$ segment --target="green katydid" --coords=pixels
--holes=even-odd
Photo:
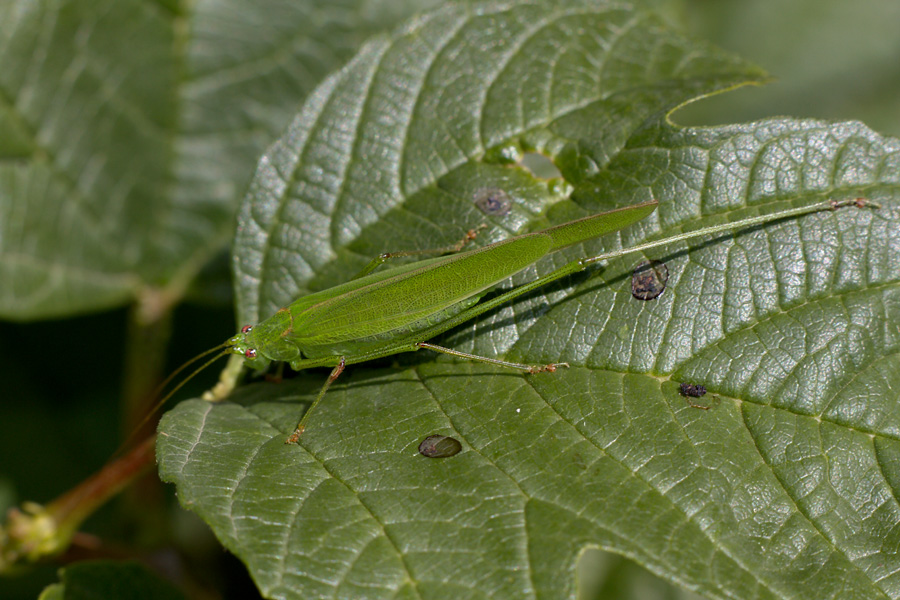
[[[302,297],[254,326],[248,325],[218,348],[244,357],[249,364],[259,369],[270,361],[285,361],[295,370],[324,366],[333,366],[332,373],[285,443],[297,443],[311,414],[346,365],[425,348],[463,358],[520,370],[526,373],[551,372],[566,364],[528,365],[468,354],[428,343],[431,338],[533,290],[605,260],[685,240],[850,205],[879,207],[874,203],[860,199],[828,201],[713,226],[570,262],[546,275],[482,302],[482,297],[496,285],[552,252],[620,229],[648,217],[657,206],[656,200],[602,213],[473,249],[375,271],[390,256],[416,254],[412,251],[376,257],[360,275],[346,283]]]
[[[160,389],[193,362],[218,350],[224,350],[184,379],[158,402],[157,409],[192,377],[224,354],[238,354],[256,369],[263,369],[269,361],[286,362],[295,370],[331,365],[332,373],[285,443],[297,443],[312,412],[347,365],[424,348],[459,357],[514,369],[528,373],[551,372],[568,363],[530,365],[474,355],[430,344],[427,340],[533,290],[583,270],[599,262],[673,243],[847,206],[881,208],[877,204],[861,197],[842,201],[827,200],[801,207],[716,225],[571,262],[535,280],[483,301],[483,297],[497,284],[557,250],[622,229],[649,216],[658,205],[655,200],[597,214],[532,233],[528,233],[468,251],[460,251],[463,245],[476,236],[471,230],[463,241],[451,248],[383,254],[373,259],[359,275],[346,283],[302,297],[255,326],[245,325],[236,335],[182,365],[160,385]],[[373,272],[390,258],[419,254],[452,253]]]

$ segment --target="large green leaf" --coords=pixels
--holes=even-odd
[[[177,293],[211,255],[223,248],[231,232],[234,208],[252,174],[252,163],[289,121],[300,101],[326,74],[347,60],[370,33],[395,24],[400,16],[432,4],[434,0],[345,0],[340,2],[213,0],[185,3],[136,0],[16,0],[0,3],[0,281],[0,316],[30,320],[99,309],[131,301],[142,286],[171,284]]]
[[[350,65],[318,88],[284,137],[264,156],[240,215],[235,251],[241,319],[252,323],[300,295],[347,279],[379,251],[444,246],[483,221],[490,224],[479,243],[652,197],[661,203],[655,215],[613,237],[565,250],[513,279],[520,284],[571,259],[706,225],[828,198],[868,197],[883,204],[879,210],[849,208],[776,223],[712,240],[614,260],[597,272],[561,282],[445,335],[442,343],[466,351],[530,362],[569,361],[573,368],[529,377],[469,363],[402,357],[406,366],[349,369],[314,414],[297,447],[282,442],[325,379],[316,373],[282,384],[259,383],[241,389],[223,404],[187,401],[166,416],[160,428],[159,457],[162,477],[177,484],[180,501],[206,519],[222,542],[245,562],[264,595],[275,598],[567,598],[574,594],[576,558],[591,545],[632,558],[653,572],[711,598],[900,598],[898,429],[900,414],[894,394],[900,333],[898,193],[900,145],[857,124],[780,119],[719,128],[679,129],[664,119],[669,110],[691,98],[761,77],[754,68],[713,49],[681,39],[644,12],[618,4],[572,1],[449,5],[366,47]],[[642,257],[666,262],[669,286],[657,300],[639,301],[631,295],[631,271]],[[541,180],[503,161],[525,147],[552,155],[570,186]],[[453,458],[428,459],[416,452],[420,440],[435,432],[458,438],[464,450]],[[472,203],[480,190],[497,188],[515,200],[510,214],[486,216]],[[707,411],[695,407],[678,393],[681,381],[707,385]]]

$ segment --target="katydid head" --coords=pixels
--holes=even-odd
[[[228,352],[239,355],[250,361],[256,360],[259,354],[255,347],[257,344],[256,336],[253,332],[254,328],[252,325],[244,325],[239,332],[225,343],[228,347]]]
[[[149,419],[184,385],[192,378],[221,357],[230,354],[238,354],[248,361],[248,365],[258,370],[265,368],[271,360],[288,361],[299,357],[299,351],[292,344],[285,344],[283,340],[292,330],[292,314],[286,309],[282,309],[268,319],[254,326],[244,325],[238,333],[221,344],[211,348],[186,362],[173,372],[161,383],[152,395],[156,397],[162,396],[155,406],[143,419],[126,441],[130,442],[132,438]],[[182,379],[167,393],[163,396],[161,392],[187,368],[199,360],[213,353],[217,354]]]
[[[226,343],[229,352],[242,356],[254,368],[263,368],[270,360],[281,361],[289,361],[299,357],[295,346],[285,343],[284,339],[291,331],[291,315],[286,309],[282,309],[271,317],[255,325],[244,325],[236,335],[229,339]]]

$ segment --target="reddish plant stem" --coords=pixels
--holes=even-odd
[[[56,517],[58,523],[73,523],[72,534],[82,521],[113,496],[117,494],[134,480],[142,475],[154,465],[156,435],[148,437],[120,458],[108,463],[99,471],[49,504],[46,510]]]
[[[0,571],[10,571],[25,564],[59,554],[67,548],[83,521],[107,501],[154,465],[155,435],[147,438],[121,457],[108,463],[99,471],[46,506],[30,503],[23,504],[22,509],[14,508],[8,511],[3,545],[0,549]]]

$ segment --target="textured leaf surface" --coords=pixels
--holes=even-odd
[[[392,38],[372,42],[341,74],[326,81],[308,102],[284,136],[264,157],[241,209],[234,261],[238,277],[239,320],[254,323],[302,294],[339,284],[382,251],[453,243],[486,218],[471,201],[477,190],[500,187],[518,199],[514,216],[496,222],[496,237],[521,229],[565,193],[564,187],[536,181],[499,164],[524,148],[555,154],[565,177],[576,185],[598,171],[623,145],[631,132],[650,118],[699,95],[763,77],[759,70],[724,53],[687,41],[664,28],[655,16],[613,2],[570,1],[559,3],[481,3],[453,5],[416,20]]]
[[[186,3],[175,12],[167,4],[135,0],[14,0],[0,4],[0,201],[0,314],[8,318],[31,319],[100,309],[130,301],[142,285],[161,285],[193,275],[210,255],[222,248],[231,232],[234,206],[250,178],[253,161],[289,121],[303,97],[329,72],[349,58],[365,37],[431,1],[348,0],[321,4],[314,2],[214,0]]]
[[[159,459],[162,477],[177,484],[180,501],[206,519],[226,546],[246,563],[265,596],[276,598],[570,598],[575,592],[575,561],[585,547],[596,546],[632,558],[658,575],[711,598],[867,599],[900,597],[898,462],[897,350],[900,339],[899,143],[856,124],[781,119],[711,129],[677,129],[662,117],[686,99],[759,76],[757,71],[723,54],[682,40],[639,11],[616,5],[569,3],[450,5],[365,48],[347,68],[318,88],[284,138],[264,157],[241,213],[236,248],[241,319],[252,323],[303,293],[345,280],[380,251],[445,246],[482,221],[490,224],[479,243],[653,197],[661,203],[655,215],[617,235],[562,251],[514,278],[519,284],[574,258],[702,226],[829,198],[867,197],[882,204],[881,210],[846,208],[612,261],[604,268],[551,286],[445,335],[441,343],[466,351],[530,362],[569,361],[572,369],[530,376],[422,356],[398,357],[406,366],[349,369],[314,414],[297,447],[282,442],[325,379],[323,374],[243,387],[227,403],[182,402],[160,425]],[[631,296],[631,269],[646,258],[668,266],[668,287],[658,299],[644,302]],[[498,158],[534,147],[552,156],[571,187],[538,179]],[[464,451],[450,459],[427,459],[417,452],[418,442],[435,432],[459,439]],[[484,188],[504,190],[516,202],[507,215],[484,215],[472,202]],[[678,393],[681,381],[706,385],[708,411],[694,407]]]

